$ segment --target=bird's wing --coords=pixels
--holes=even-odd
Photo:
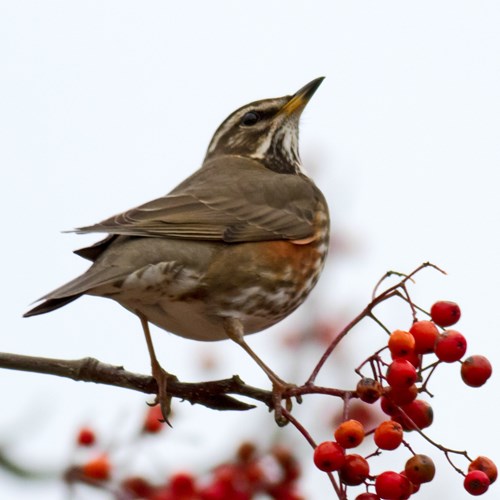
[[[280,174],[267,169],[256,161],[230,156],[206,164],[167,195],[103,221],[95,225],[79,228],[75,232],[83,233],[100,232],[119,235],[178,238],[232,242],[260,241],[281,239],[296,240],[310,237],[314,234],[313,223],[315,208],[323,199],[321,193],[307,177],[300,175]]]

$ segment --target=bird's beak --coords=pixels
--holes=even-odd
[[[289,116],[293,114],[300,114],[307,104],[324,79],[324,77],[320,77],[315,79],[307,84],[294,94],[286,104],[281,108],[280,112]]]

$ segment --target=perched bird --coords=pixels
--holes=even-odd
[[[82,275],[39,299],[41,303],[26,313],[25,317],[46,313],[65,305],[85,294],[113,299],[140,318],[150,354],[153,375],[158,385],[158,398],[166,419],[168,411],[167,375],[156,358],[148,323],[183,337],[204,341],[231,339],[242,347],[268,375],[277,394],[283,393],[287,386],[254,352],[243,337],[272,326],[287,316],[303,302],[316,283],[324,264],[329,242],[329,212],[324,196],[302,169],[298,148],[299,120],[301,113],[323,80],[318,77],[291,96],[255,101],[236,110],[218,127],[210,143],[201,168],[164,196],[93,225],[75,229],[76,233],[107,233],[107,238],[74,253],[93,262],[90,268]]]

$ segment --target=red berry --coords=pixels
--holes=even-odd
[[[434,347],[434,351],[439,360],[450,363],[457,361],[462,358],[466,351],[467,347],[467,343],[465,337],[459,332],[455,330],[445,330],[438,338]]]
[[[327,472],[338,470],[345,464],[345,451],[338,443],[331,441],[324,441],[315,448],[313,457],[315,465],[321,470]]]
[[[387,396],[383,396],[380,401],[381,410],[386,414],[390,416],[393,416],[399,413],[399,409],[397,405]]]
[[[82,471],[84,475],[88,478],[95,480],[105,481],[110,478],[111,469],[111,465],[108,458],[107,454],[103,454],[89,461],[82,466]]]
[[[339,477],[343,483],[349,486],[356,486],[362,484],[369,477],[369,465],[366,459],[357,454],[349,454],[345,456],[345,462],[339,471]]]
[[[163,417],[160,405],[156,405],[148,408],[144,421],[143,426],[143,432],[152,433],[157,433],[164,428],[164,424]]]
[[[498,474],[497,468],[495,464],[492,460],[488,458],[483,456],[479,456],[469,464],[468,471],[470,472],[475,470],[479,470],[485,472],[489,479],[491,484],[495,482],[497,478]]]
[[[413,353],[415,345],[415,340],[412,334],[409,332],[401,330],[395,330],[390,336],[388,342],[388,346],[392,356],[395,358],[398,357],[402,357]]]
[[[420,488],[420,484],[417,484],[410,481],[411,489],[411,494],[410,496],[418,492]],[[401,474],[403,476],[408,478],[408,477],[405,471],[402,471]]]
[[[414,384],[417,379],[417,373],[415,368],[411,362],[397,357],[389,366],[387,370],[386,377],[388,384],[393,387],[408,387]]]
[[[473,355],[464,360],[461,366],[461,376],[463,381],[468,385],[472,387],[478,387],[483,385],[490,377],[492,373],[492,368],[491,364],[487,358],[481,355]]]
[[[195,479],[191,474],[187,473],[180,472],[175,474],[170,478],[169,483],[171,492],[177,497],[189,497],[195,495]]]
[[[433,321],[438,325],[442,327],[446,327],[456,324],[460,318],[461,312],[459,306],[455,302],[447,301],[437,301],[431,308],[430,314]]]
[[[479,470],[475,470],[468,473],[465,478],[464,483],[464,487],[467,492],[473,496],[477,496],[481,495],[487,491],[491,483],[486,473]]]
[[[415,340],[415,346],[414,351],[418,354],[425,354],[433,352],[435,343],[439,334],[439,332],[435,324],[430,321],[422,320],[414,323],[410,329],[410,332],[413,336]]]
[[[380,497],[377,495],[373,493],[366,492],[361,494],[360,494],[354,499],[357,500],[380,500]]]
[[[425,455],[419,454],[410,458],[405,465],[405,475],[413,484],[420,485],[420,484],[432,481],[435,475],[435,466],[431,458]]]
[[[417,353],[413,351],[413,352],[403,356],[401,356],[397,359],[403,359],[408,361],[417,369],[421,367],[422,357],[422,355]],[[393,361],[397,357],[393,356],[392,356]]]
[[[399,406],[408,404],[416,399],[418,392],[418,387],[414,384],[409,387],[389,387],[387,391],[385,392],[385,396],[391,400],[394,404]],[[397,411],[393,412],[397,414]]]
[[[381,499],[392,500],[403,500],[408,498],[411,494],[411,483],[406,477],[401,474],[391,471],[386,471],[378,475],[375,481],[376,492]]]
[[[400,423],[390,420],[381,423],[376,429],[374,435],[374,440],[376,445],[380,448],[386,450],[393,450],[397,448],[401,443],[403,439],[403,429]]]
[[[365,434],[364,428],[360,421],[354,420],[348,420],[343,422],[339,425],[335,431],[334,436],[338,444],[344,449],[353,448],[359,445],[363,441]]]
[[[133,476],[128,478],[127,478],[122,481],[122,488],[127,498],[149,498],[155,488],[145,479],[139,476]]]
[[[78,445],[83,446],[92,446],[95,442],[96,438],[95,434],[93,430],[87,427],[82,427],[79,432],[77,437],[77,441]]]
[[[423,400],[417,399],[407,405],[403,405],[401,408],[406,415],[405,417],[402,413],[393,415],[393,419],[400,423],[406,431],[410,431],[415,430],[415,426],[419,429],[423,429],[429,427],[433,421],[433,411],[431,405]]]

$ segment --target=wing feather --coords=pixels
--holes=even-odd
[[[97,232],[133,236],[163,237],[187,239],[216,240],[230,242],[260,241],[279,239],[295,240],[310,237],[314,232],[313,224],[314,212],[318,203],[324,202],[322,195],[311,180],[304,175],[280,174],[267,169],[255,160],[237,157],[224,157],[206,164],[170,193],[162,197],[117,215],[92,226],[79,228],[75,232],[84,233]]]

